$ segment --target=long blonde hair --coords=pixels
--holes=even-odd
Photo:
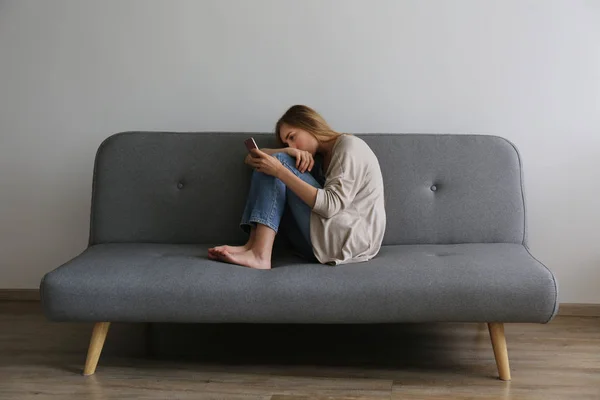
[[[321,143],[322,143],[334,140],[342,134],[333,130],[321,115],[313,109],[304,105],[295,105],[290,107],[276,123],[275,132],[278,143],[282,146],[284,145],[280,136],[280,131],[281,127],[284,123],[293,127],[304,130],[309,133]]]

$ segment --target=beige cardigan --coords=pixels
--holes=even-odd
[[[323,189],[318,189],[315,205],[311,214],[310,227],[313,252],[320,262],[334,265],[366,261],[371,259],[379,252],[385,231],[386,221],[383,181],[379,163],[374,153],[362,139],[351,135],[343,135],[337,139],[332,150],[332,158],[325,175],[326,179]]]

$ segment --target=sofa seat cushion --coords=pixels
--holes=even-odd
[[[422,245],[395,245],[383,246],[378,256],[369,262],[334,266],[307,263],[292,255],[275,255],[272,270],[256,270],[214,261],[207,258],[208,245],[128,244],[103,244],[91,246],[78,256],[46,275],[40,284],[43,307],[48,318],[57,321],[256,323],[385,323],[408,322],[548,322],[557,312],[557,290],[554,277],[545,266],[532,257],[524,246],[517,244],[493,243],[489,244]]]

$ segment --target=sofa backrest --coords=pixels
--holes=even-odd
[[[90,244],[114,242],[187,243],[243,243],[246,237],[239,227],[252,171],[243,161],[246,153],[243,140],[253,135],[260,147],[275,147],[274,134],[205,132],[201,133],[147,132],[125,132],[109,136],[99,147],[95,160],[91,215]],[[438,244],[491,242],[526,243],[525,209],[520,156],[514,145],[501,137],[481,135],[371,134],[356,134],[366,141],[378,157],[384,177],[387,218],[387,225],[384,244]]]

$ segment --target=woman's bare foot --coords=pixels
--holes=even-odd
[[[208,249],[208,254],[209,258],[214,260],[218,260],[219,256],[218,252],[224,251],[231,254],[236,254],[248,251],[252,248],[256,237],[256,227],[252,227],[248,241],[245,245],[241,246],[235,246],[223,245],[214,247]]]
[[[211,248],[208,249],[208,257],[214,260],[218,259],[218,252],[223,251],[227,252],[231,254],[236,254],[241,253],[247,251],[251,248],[251,245],[247,243],[246,245],[242,246],[234,246],[224,245]]]
[[[265,259],[261,257],[257,254],[251,249],[247,250],[243,252],[233,254],[221,249],[217,250],[215,247],[214,253],[220,261],[245,266],[252,268],[259,269],[271,269],[271,264],[270,259]]]

